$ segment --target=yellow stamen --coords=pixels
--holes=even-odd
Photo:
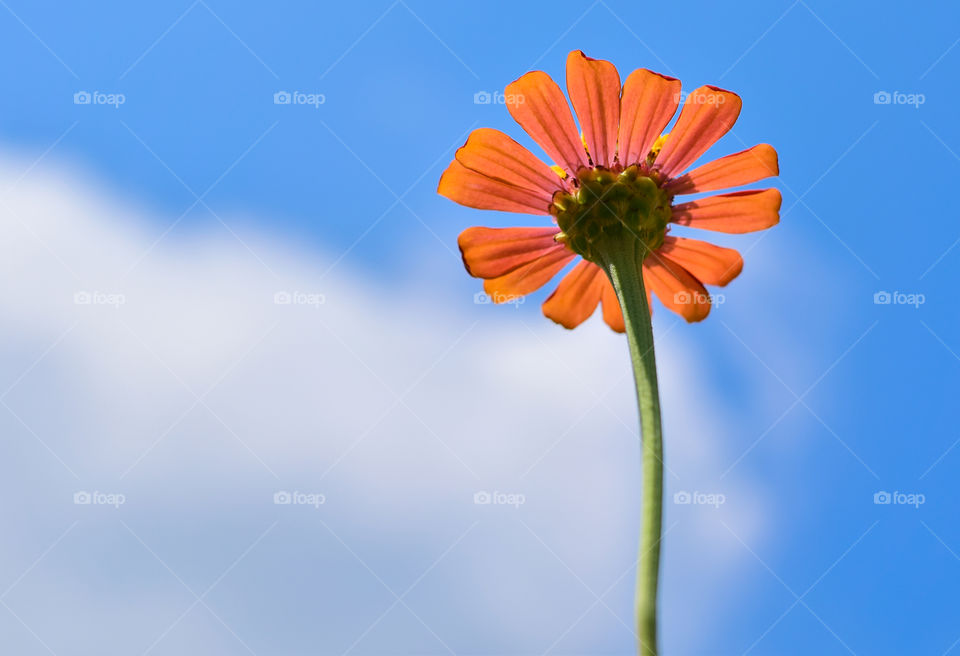
[[[566,179],[567,175],[566,171],[561,167],[557,165],[553,165],[549,167],[562,179]]]
[[[648,160],[652,161],[658,156],[670,133],[665,133],[658,137],[651,149],[650,153],[648,155]]]

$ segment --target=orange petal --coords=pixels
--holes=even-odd
[[[743,264],[742,258],[736,250],[722,247],[699,240],[667,236],[657,254],[684,268],[704,284],[724,286],[737,277],[742,270]]]
[[[589,154],[596,165],[610,167],[613,163],[616,152],[617,138],[620,109],[620,80],[617,70],[610,62],[586,57],[581,50],[575,50],[568,55],[566,74],[568,92],[581,127]]]
[[[540,288],[548,282],[577,255],[565,248],[561,248],[550,252],[501,276],[484,281],[484,288],[487,294],[497,303],[528,294]]]
[[[625,332],[625,326],[624,319],[619,302],[612,284],[604,274],[603,279],[601,296],[602,310],[604,321],[615,331],[621,333]]]
[[[564,250],[563,244],[557,242],[554,238],[560,231],[557,226],[549,227],[488,228],[484,227],[471,227],[460,234],[458,242],[465,266],[472,276],[482,278],[496,278],[556,250]]]
[[[488,128],[480,128],[471,133],[465,145],[456,152],[455,159],[468,168],[485,175],[528,190],[542,192],[551,198],[553,193],[563,188],[560,177],[546,164],[514,140],[502,132]]]
[[[454,160],[442,175],[438,187],[438,193],[462,205],[479,209],[486,209],[533,214],[549,214],[548,208],[552,200],[551,196],[542,191],[531,191],[485,175],[466,167],[458,161]]]
[[[591,316],[600,301],[605,275],[596,264],[583,260],[569,273],[565,276],[557,288],[543,303],[542,309],[545,316],[569,329],[574,328]]]
[[[588,160],[568,104],[558,85],[543,71],[534,71],[526,74],[506,87],[505,93],[509,112],[520,125],[544,150],[553,161],[562,166],[572,175],[580,168],[588,166]]]
[[[667,308],[681,315],[689,322],[702,321],[710,312],[710,298],[702,284],[682,267],[664,258],[658,258],[653,254],[645,259],[642,267],[645,284]]]
[[[782,199],[779,191],[775,189],[766,189],[736,192],[712,196],[702,199],[677,205],[672,208],[672,223],[703,229],[729,233],[744,233],[765,229],[771,227],[779,222],[779,211]]]
[[[629,75],[623,86],[621,104],[618,146],[620,164],[627,166],[644,161],[655,142],[674,115],[678,106],[681,89],[681,84],[679,80],[644,69],[638,69]]]
[[[676,124],[669,134],[656,160],[662,172],[669,177],[683,171],[729,130],[738,118],[742,105],[741,99],[734,93],[712,86],[707,85],[699,88],[688,95]]]
[[[666,190],[673,194],[686,194],[720,190],[752,183],[779,174],[777,153],[773,147],[767,144],[760,144],[749,149],[723,157],[703,165],[669,182],[666,186]]]

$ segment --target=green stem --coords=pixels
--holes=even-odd
[[[604,248],[602,265],[614,287],[623,313],[633,368],[640,416],[641,430],[643,482],[642,499],[642,522],[638,561],[636,593],[636,624],[640,656],[657,656],[657,598],[662,522],[663,482],[663,452],[660,409],[652,326],[647,296],[641,273],[641,265],[647,247],[637,239],[627,239]]]

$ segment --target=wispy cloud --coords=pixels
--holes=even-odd
[[[597,321],[572,333],[508,309],[474,312],[473,297],[390,284],[351,271],[345,262],[324,277],[330,260],[242,226],[200,235],[174,230],[156,244],[169,222],[70,172],[42,166],[18,183],[0,208],[0,325],[3,403],[0,419],[7,445],[0,489],[21,505],[8,515],[2,559],[9,590],[0,613],[17,651],[48,645],[53,652],[142,653],[280,652],[314,650],[359,653],[419,651],[570,652],[628,649],[631,642],[632,568],[639,511],[638,437],[624,343]],[[752,564],[737,540],[753,544],[762,533],[768,509],[747,470],[715,489],[702,487],[737,456],[730,418],[699,372],[694,348],[665,321],[659,343],[669,443],[665,593],[666,641],[681,651],[700,647],[709,631],[685,631],[690,616],[722,619],[738,569]],[[0,188],[12,184],[25,163],[9,158],[0,163]],[[77,521],[76,527],[51,549],[54,540]]]

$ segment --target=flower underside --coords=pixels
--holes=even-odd
[[[543,303],[543,314],[567,329],[577,327],[602,305],[603,319],[614,331],[627,333],[641,417],[643,464],[643,531],[637,563],[636,628],[641,656],[656,656],[658,587],[662,534],[663,446],[650,302],[652,296],[691,323],[707,317],[712,303],[704,284],[725,286],[741,272],[744,260],[736,250],[689,238],[667,235],[669,223],[726,233],[748,233],[777,225],[782,198],[776,189],[733,191],[673,204],[674,197],[731,189],[779,174],[776,150],[766,143],[687,169],[729,131],[741,113],[742,101],[735,93],[707,84],[684,96],[678,79],[637,68],[622,82],[615,65],[575,50],[567,57],[567,89],[577,122],[560,87],[544,71],[531,71],[506,87],[508,111],[553,162],[551,167],[504,133],[486,127],[473,131],[439,181],[437,192],[463,205],[480,209],[552,216],[556,226],[501,228],[469,227],[457,239],[468,273],[484,280],[484,289],[496,302],[521,297],[542,287],[580,255],[581,259]],[[681,103],[681,114],[665,133]]]
[[[746,233],[770,228],[778,223],[781,197],[777,189],[750,189],[684,199],[688,195],[731,190],[778,174],[777,153],[770,144],[760,144],[692,168],[693,163],[730,130],[740,113],[742,101],[735,93],[707,84],[683,95],[680,80],[640,68],[622,80],[614,65],[573,50],[567,58],[567,99],[557,83],[542,71],[531,71],[506,87],[508,111],[553,162],[545,162],[506,134],[486,127],[474,130],[440,179],[437,192],[462,205],[479,209],[552,216],[554,225],[500,228],[472,227],[459,234],[458,242],[468,273],[484,280],[484,289],[494,301],[525,296],[544,286],[572,262],[577,262],[543,304],[544,315],[569,329],[581,324],[602,304],[604,321],[618,333],[626,329],[619,297],[608,272],[628,250],[638,270],[630,274],[666,307],[691,322],[705,319],[712,304],[705,285],[724,286],[738,276],[744,259],[733,249],[670,233],[669,224],[725,233]]]
[[[620,171],[597,168],[582,168],[576,175],[575,191],[558,191],[554,196],[550,211],[562,231],[557,237],[557,241],[564,242],[572,250],[591,262],[599,262],[606,243],[634,238],[643,243],[648,254],[662,247],[671,214],[672,196],[661,187],[662,179],[658,173],[645,165],[632,165]]]

